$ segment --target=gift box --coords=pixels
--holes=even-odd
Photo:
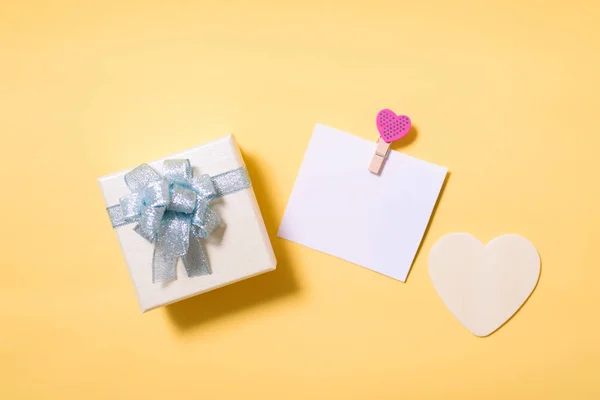
[[[110,221],[120,244],[141,308],[143,312],[275,269],[276,261],[252,187],[251,180],[233,136],[228,136],[192,149],[141,165],[133,169],[100,178],[99,182],[104,196]]]

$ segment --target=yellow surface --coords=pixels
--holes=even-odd
[[[600,4],[596,1],[374,1],[59,1],[0,1],[0,175],[2,183],[0,233],[0,398],[99,399],[313,399],[600,399],[600,239],[597,231],[600,224],[600,98]],[[279,262],[278,270],[142,316],[114,234],[109,226],[96,177],[214,139],[231,131],[236,135],[244,153]],[[399,150],[448,167],[452,172],[406,285],[275,236],[314,124],[323,123],[375,141],[375,113],[386,106],[412,117],[418,133]],[[519,233],[535,243],[543,260],[540,284],[522,310],[498,332],[483,340],[473,336],[444,308],[429,279],[426,258],[431,245],[444,234],[465,230],[486,241],[502,233]]]

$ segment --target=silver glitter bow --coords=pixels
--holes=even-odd
[[[218,197],[251,187],[250,179],[244,167],[212,177],[208,175],[193,176],[192,168],[188,159],[164,161],[162,176],[147,164],[143,164],[124,175],[125,183],[132,192],[120,198],[120,204],[107,208],[114,228],[130,223],[139,222],[134,231],[150,242],[155,244],[152,269],[153,283],[169,281],[176,278],[176,266],[177,260],[180,256],[189,277],[212,274],[206,253],[200,239],[206,239],[221,222],[217,213],[211,209],[210,202]]]

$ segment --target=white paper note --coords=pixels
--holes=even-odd
[[[368,172],[368,165],[375,152],[376,140],[368,141],[338,130],[321,125],[316,125],[278,232],[280,237],[335,256],[399,280],[405,281],[427,226],[447,173],[447,169],[403,154],[396,151],[391,151],[380,176]]]

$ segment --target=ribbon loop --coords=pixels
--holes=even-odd
[[[196,208],[192,217],[192,224],[196,226],[200,226],[204,224],[206,214],[209,207],[209,203],[203,200],[199,199],[197,202],[197,204]]]
[[[147,164],[142,164],[125,175],[124,177],[127,187],[133,192],[138,192],[152,182],[161,179],[160,174]]]
[[[196,206],[197,198],[196,192],[190,189],[186,188],[179,184],[175,183],[171,185],[171,203],[167,206],[168,210],[175,211],[187,214],[191,214],[194,210]]]
[[[196,235],[206,239],[214,229],[220,225],[220,219],[218,215],[213,211],[209,208],[209,204],[203,200],[199,200],[198,204],[193,216],[192,221],[193,225],[199,229],[195,230]]]
[[[217,192],[212,180],[208,174],[204,174],[197,177],[194,177],[191,181],[191,185],[192,189],[198,193],[198,197],[203,200],[209,202],[217,197]]]
[[[140,222],[134,229],[136,233],[137,233],[151,243],[155,241],[158,231],[160,227],[161,221],[167,207],[156,207],[142,206]]]
[[[170,200],[170,190],[169,183],[166,179],[162,179],[149,183],[142,191],[142,201],[143,205],[153,207],[165,207],[169,204]]]
[[[173,160],[165,160],[163,166],[163,173],[166,179],[172,182],[184,185],[189,185],[189,183],[192,178],[192,170],[191,165],[188,159],[175,159]]]
[[[136,221],[140,214],[141,210],[141,197],[138,192],[134,192],[120,198],[120,205],[122,213],[123,219],[127,222],[132,222]]]

